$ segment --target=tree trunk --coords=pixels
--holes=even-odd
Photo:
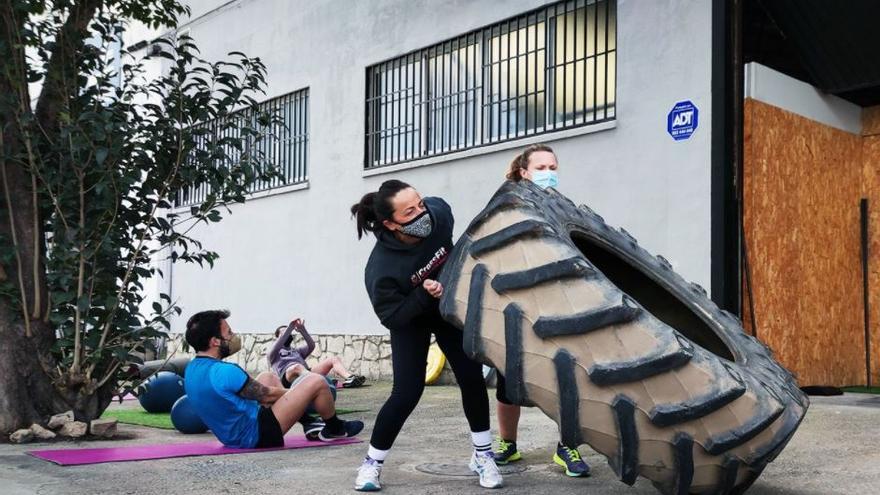
[[[35,422],[43,423],[50,415],[72,409],[78,419],[87,421],[98,417],[110,402],[115,384],[112,380],[92,394],[87,384],[52,382],[71,375],[67,373],[59,373],[51,353],[55,340],[54,329],[40,316],[45,312],[44,308],[34,309],[32,297],[35,285],[45,292],[45,272],[40,258],[43,253],[43,235],[38,223],[33,222],[35,205],[33,199],[30,176],[21,166],[0,159],[0,166],[3,170],[0,191],[0,232],[5,242],[11,244],[14,230],[20,264],[15,260],[4,266],[0,278],[17,288],[21,287],[27,303],[24,307],[9,297],[0,297],[0,432],[9,432]],[[9,145],[20,141],[10,127],[3,136],[4,151],[9,152],[15,148]],[[31,269],[35,261],[39,263],[36,280]],[[9,213],[10,204],[13,211]]]
[[[51,353],[55,339],[54,330],[43,317],[46,307],[34,307],[35,287],[45,295],[45,271],[41,258],[44,252],[43,235],[39,223],[34,221],[36,205],[33,200],[30,175],[19,165],[0,159],[2,171],[0,195],[0,234],[7,245],[15,251],[16,256],[7,257],[12,261],[2,267],[1,281],[15,288],[26,304],[22,304],[7,296],[0,298],[0,432],[8,432],[35,423],[43,423],[49,415],[73,409],[78,419],[89,420],[98,416],[110,402],[112,383],[93,393],[80,393],[89,389],[77,383],[52,383],[69,374],[59,373]],[[13,154],[20,139],[9,125],[3,136],[3,152]],[[44,295],[40,306],[44,305],[46,300]],[[13,237],[17,246],[12,248]],[[33,271],[35,261],[38,269]]]
[[[55,413],[64,411],[67,405],[53,385],[50,376],[41,368],[40,361],[34,357],[42,353],[38,344],[38,338],[25,336],[24,326],[18,308],[11,308],[5,301],[0,303],[0,344],[0,432],[8,432],[20,428],[26,428],[32,423],[45,423],[47,417]]]
[[[0,145],[0,240],[7,255],[0,267],[0,280],[21,302],[6,294],[0,297],[0,432],[7,432],[46,420],[49,415],[72,409],[78,419],[89,420],[99,416],[110,402],[115,383],[111,380],[99,390],[92,390],[88,384],[74,383],[69,374],[57,368],[51,353],[55,340],[54,328],[47,322],[48,300],[45,267],[45,239],[42,220],[34,192],[35,180],[26,167],[26,133],[36,140],[40,134],[27,124],[25,129],[19,126],[19,118],[30,111],[31,98],[28,93],[23,45],[18,40],[25,23],[22,12],[13,8],[12,2],[2,2],[0,6],[0,61],[5,67],[0,73],[0,94],[25,102],[27,110],[7,102],[0,113],[2,138]],[[75,93],[77,89],[65,86],[64,80],[73,81],[77,73],[77,55],[87,34],[87,26],[103,0],[81,0],[74,5],[56,40],[36,110],[43,132],[57,131],[57,115],[68,93]],[[71,381],[62,384],[62,376]]]
[[[46,351],[40,349],[37,338],[25,336],[23,325],[20,321],[16,322],[5,303],[0,303],[0,347],[0,431],[5,434],[20,428],[27,428],[33,423],[44,424],[51,415],[72,409],[77,420],[86,421],[99,417],[112,400],[113,391],[110,386],[106,386],[92,394],[81,394],[78,387],[66,387],[62,384],[53,384],[53,377],[44,370],[43,366],[51,366],[50,360],[44,357],[38,358]]]

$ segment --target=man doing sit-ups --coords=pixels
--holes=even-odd
[[[227,322],[230,312],[223,310],[197,312],[188,320],[185,335],[187,343],[197,351],[197,355],[186,368],[185,387],[188,397],[197,413],[218,439],[226,446],[240,448],[267,448],[283,446],[285,433],[302,417],[309,404],[313,403],[324,424],[318,436],[324,441],[353,436],[363,429],[363,421],[344,421],[337,417],[333,397],[323,376],[314,373],[303,377],[290,389],[282,387],[278,376],[270,372],[262,372],[254,380],[239,365],[221,361],[241,348],[240,336],[234,334]]]

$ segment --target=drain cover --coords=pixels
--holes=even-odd
[[[472,472],[466,464],[452,464],[426,463],[415,466],[416,470],[427,474],[449,476],[477,476],[476,473]],[[523,472],[527,470],[529,466],[515,465],[506,465],[502,466],[498,466],[502,475],[515,474]]]

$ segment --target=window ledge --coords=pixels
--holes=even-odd
[[[274,188],[253,193],[247,194],[245,203],[255,200],[267,197],[284,194],[309,188],[309,182],[307,178],[304,182]],[[170,211],[174,213],[188,212],[192,206],[198,206],[195,204],[191,205],[181,206],[171,208]]]
[[[362,177],[369,177],[391,173],[479,156],[516,148],[520,148],[537,143],[547,143],[578,136],[609,130],[616,127],[616,120],[604,122],[571,129],[525,137],[499,143],[477,147],[455,152],[415,160],[393,165],[389,165],[363,170]]]

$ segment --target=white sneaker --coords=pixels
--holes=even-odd
[[[500,472],[495,462],[494,457],[491,451],[481,452],[474,451],[469,466],[471,470],[479,474],[480,481],[480,485],[485,488],[499,488],[503,486],[503,480]]]
[[[358,471],[355,483],[355,491],[378,491],[382,489],[379,481],[382,465],[378,462],[370,458],[365,458]]]

